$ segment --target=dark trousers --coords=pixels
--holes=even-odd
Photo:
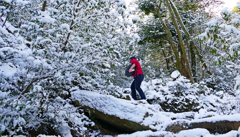
[[[136,90],[137,90],[141,97],[141,99],[146,99],[145,95],[140,87],[141,84],[144,78],[144,75],[142,74],[138,74],[140,75],[137,75],[131,85],[132,97],[135,101],[136,99]]]

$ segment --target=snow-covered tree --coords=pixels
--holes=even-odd
[[[204,30],[204,22],[208,21],[211,15],[204,10],[210,6],[221,4],[221,1],[210,2],[206,0],[188,1],[154,0],[156,1],[141,0],[137,0],[138,8],[138,16],[140,12],[140,18],[142,18],[142,22],[138,23],[139,28],[136,32],[138,33],[141,38],[140,42],[141,46],[139,52],[140,56],[145,56],[148,63],[157,65],[152,69],[159,73],[159,64],[163,64],[164,70],[170,74],[174,70],[178,69],[183,75],[191,79],[190,73],[193,72],[194,80],[197,81],[201,80],[201,71],[198,71],[199,69],[208,71],[207,73],[211,74],[208,70],[207,65],[202,58],[203,55],[201,54],[200,49],[201,43],[199,43],[197,39],[193,38]],[[146,52],[141,52],[142,47],[148,51]],[[189,69],[191,66],[191,71]]]
[[[212,70],[213,74],[211,77],[208,82],[211,87],[216,89],[219,90],[231,91],[231,93],[234,89],[235,81],[234,79],[239,73],[238,67],[239,63],[239,28],[238,30],[239,22],[239,14],[235,13],[233,13],[225,8],[221,11],[222,18],[217,18],[207,23],[207,27],[205,31],[205,32],[198,36],[199,39],[202,40],[203,44],[204,45],[202,49],[205,53],[205,57],[204,55],[205,60],[207,60],[211,67],[211,72]]]
[[[57,133],[63,136],[69,135],[73,131],[79,136],[83,136],[87,131],[87,127],[95,126],[82,112],[71,105],[69,98],[72,87],[77,86],[81,89],[96,90],[107,89],[106,93],[112,92],[115,86],[111,83],[122,81],[120,76],[118,81],[114,81],[114,76],[118,76],[120,72],[111,71],[112,69],[121,67],[125,63],[121,55],[123,47],[128,46],[125,41],[131,41],[131,37],[128,35],[127,28],[130,25],[126,18],[125,5],[124,1],[118,1],[102,0],[98,1],[92,0],[75,0],[71,1],[65,0],[41,0],[31,1],[13,0],[11,1],[5,0],[0,2],[1,14],[0,50],[1,62],[0,71],[1,111],[1,134],[10,135],[20,133],[28,135],[31,129],[33,131],[45,127],[44,132],[50,134],[49,128],[55,129]],[[96,129],[93,133],[98,134]]]

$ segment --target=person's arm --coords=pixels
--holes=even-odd
[[[133,69],[135,66],[135,64],[133,64],[129,70],[129,72],[135,71]]]

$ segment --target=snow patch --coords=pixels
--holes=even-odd
[[[17,69],[13,64],[9,63],[7,64],[2,64],[0,67],[0,74],[5,76],[8,77],[12,77],[17,71]]]
[[[40,22],[49,23],[51,24],[55,22],[55,19],[51,18],[48,12],[46,11],[42,12],[41,11],[41,15],[37,17]]]
[[[180,72],[177,70],[173,72],[172,71],[171,78],[175,79],[180,76]]]

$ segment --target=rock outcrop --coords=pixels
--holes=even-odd
[[[177,133],[180,131],[185,130],[198,128],[202,128],[207,129],[210,133],[215,134],[215,133],[222,134],[226,133],[233,130],[238,130],[240,126],[240,122],[239,118],[235,120],[233,119],[235,117],[240,116],[238,115],[229,115],[227,116],[220,116],[216,119],[217,116],[215,117],[201,119],[195,120],[190,121],[188,120],[181,121],[177,120],[168,126],[166,130],[172,132]],[[230,117],[234,117],[232,118]]]
[[[102,131],[105,130],[113,131],[112,135],[115,134],[132,133],[138,131],[148,130],[155,131],[169,131],[173,133],[177,133],[184,130],[195,129],[200,128],[207,129],[211,133],[215,134],[216,133],[221,134],[226,133],[232,130],[237,130],[240,126],[240,114],[219,116],[215,116],[204,118],[199,119],[195,119],[192,114],[190,119],[186,113],[172,113],[163,111],[155,105],[155,106],[143,101],[132,101],[114,98],[114,97],[106,95],[101,95],[97,93],[86,91],[71,92],[71,97],[74,105],[85,110],[86,114],[92,119],[98,123],[103,127]],[[176,119],[172,117],[170,116],[176,116]]]
[[[143,124],[144,118],[146,118],[148,114],[146,112],[148,111],[140,111],[142,110],[137,108],[139,107],[135,101],[136,104],[132,104],[133,102],[125,100],[120,100],[111,96],[101,95],[96,96],[96,93],[86,92],[82,91],[77,93],[72,92],[72,100],[75,106],[84,109],[86,115],[88,115],[91,119],[97,123],[100,123],[102,127],[104,127],[111,132],[122,134],[125,133],[132,133],[137,131],[150,130],[150,128],[150,127]],[[146,102],[145,101],[146,105],[150,105]]]
[[[129,133],[133,133],[139,131],[147,130],[151,129],[147,126],[142,125],[136,122],[125,119],[120,119],[120,118],[113,115],[104,114],[104,113],[92,108],[84,106],[84,107],[81,108],[84,109],[86,114],[94,121],[101,125],[100,131],[101,130],[102,130],[102,134],[107,134],[109,133],[113,135],[118,134]]]
[[[214,133],[214,134],[216,133],[223,134],[228,132],[232,130],[238,130],[238,129],[240,126],[240,121],[235,121],[219,120],[221,121],[209,122],[193,122],[190,124],[190,128],[202,128],[207,129],[210,133]]]

